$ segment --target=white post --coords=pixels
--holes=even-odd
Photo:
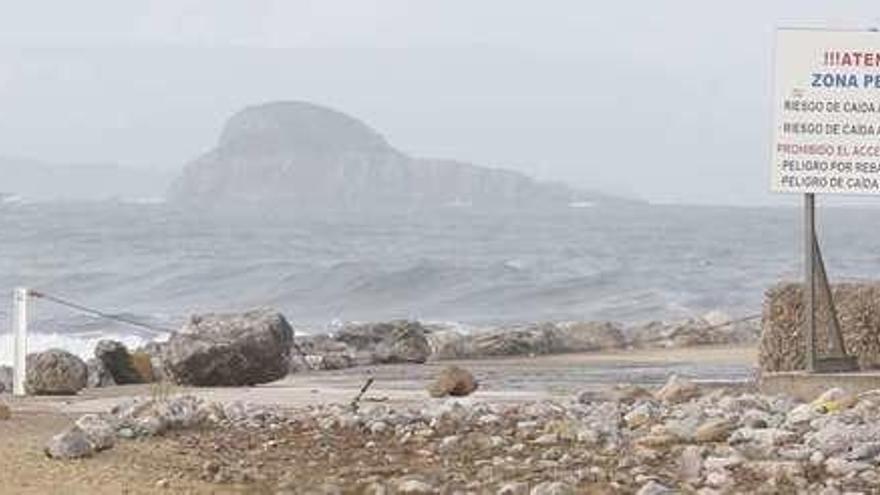
[[[26,373],[27,333],[27,313],[28,291],[26,288],[16,288],[14,292],[14,361],[13,388],[13,394],[16,396],[22,396],[26,395],[25,387]]]

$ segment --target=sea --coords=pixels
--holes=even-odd
[[[299,332],[322,332],[349,321],[372,321],[406,318],[455,324],[465,328],[554,320],[612,320],[628,326],[646,321],[691,318],[719,309],[734,318],[759,313],[764,291],[777,281],[798,279],[802,272],[802,211],[793,207],[754,208],[640,204],[586,205],[561,210],[481,213],[462,208],[434,211],[316,215],[271,207],[225,212],[185,209],[163,203],[89,202],[8,203],[0,205],[0,322],[11,322],[13,288],[23,286],[102,313],[144,323],[148,328],[116,322],[45,299],[33,299],[29,306],[29,349],[60,347],[88,357],[99,338],[116,338],[132,346],[166,337],[192,314],[270,307],[281,311]],[[865,208],[827,208],[819,217],[824,254],[832,280],[876,278],[880,275],[880,229],[874,230],[880,210]],[[0,326],[0,362],[11,362],[11,324]]]

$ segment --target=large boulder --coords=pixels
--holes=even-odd
[[[180,384],[203,386],[227,386],[250,385],[270,382],[284,377],[288,374],[290,351],[293,339],[293,329],[281,314],[268,310],[258,310],[239,314],[210,314],[193,316],[180,332],[173,335],[164,347],[163,364],[171,379]]]
[[[88,370],[84,361],[75,355],[59,349],[53,349],[47,351],[29,354],[26,360],[27,371],[26,376],[26,389],[29,394],[42,395],[71,395],[76,393],[87,386]]]
[[[613,323],[605,322],[545,322],[522,326],[493,328],[489,330],[482,330],[456,338],[454,334],[449,333],[434,339],[438,359],[454,359],[505,356],[537,355],[588,352],[624,348],[627,343],[621,328]]]
[[[439,324],[429,324],[425,326],[426,335],[431,351],[431,360],[459,359],[467,355],[470,332],[469,334],[456,327]]]
[[[314,335],[296,339],[291,351],[291,372],[293,373],[311,370],[332,370],[349,368],[356,365],[356,351],[350,346],[342,342],[335,340],[330,335]]]
[[[630,345],[637,348],[678,348],[707,345],[731,345],[753,343],[757,341],[760,333],[760,326],[755,320],[744,321],[736,319],[721,311],[712,311],[702,316],[679,321],[666,322],[662,321],[653,321],[627,329],[627,335]]]
[[[149,342],[132,353],[135,368],[140,370],[142,374],[149,368],[152,381],[160,382],[165,380],[163,357],[166,342]],[[142,361],[149,360],[149,364]]]
[[[468,343],[465,347],[467,357],[511,356],[549,354],[553,352],[554,347],[552,335],[556,328],[553,323],[543,323],[516,328],[506,328],[494,329],[490,331],[477,333],[471,336]]]
[[[551,352],[558,353],[588,352],[606,350],[620,349],[626,346],[626,340],[620,327],[610,322],[565,322],[554,325],[555,327],[551,332]]]
[[[681,378],[676,375],[672,375],[664,385],[655,394],[656,398],[664,402],[675,404],[688,401],[697,397],[701,394],[699,386],[695,383],[689,380]]]
[[[95,358],[92,358],[86,361],[88,373],[87,382],[87,386],[90,388],[107,387],[105,386],[117,385],[112,375],[106,367],[103,362]]]
[[[425,328],[417,321],[398,320],[389,322],[362,324],[347,324],[335,334],[335,340],[342,342],[352,347],[361,358],[373,363],[424,363],[431,354],[431,348],[426,337]]]
[[[111,340],[101,340],[96,345],[94,352],[96,359],[101,362],[116,384],[122,384],[143,383],[152,381],[152,373],[150,369],[149,376],[144,376],[146,373],[135,366],[133,357],[123,343]]]

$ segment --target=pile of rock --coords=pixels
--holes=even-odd
[[[165,400],[153,399],[134,399],[113,408],[108,414],[84,414],[70,427],[50,440],[45,449],[45,454],[52,458],[66,459],[90,456],[97,452],[112,448],[118,438],[127,439],[157,436],[173,430],[182,430],[208,426],[255,428],[269,427],[284,420],[276,410],[251,404],[236,402],[226,405],[201,399],[191,395],[184,395]]]
[[[312,370],[333,370],[350,368],[358,364],[358,358],[356,350],[351,346],[335,339],[328,335],[315,335],[311,336],[304,336],[297,338],[291,352],[291,373]]]
[[[425,329],[418,321],[396,320],[391,322],[356,324],[348,324],[333,335],[333,339],[349,346],[354,351],[356,362],[370,364],[407,363],[425,363],[432,353],[426,337]]]
[[[369,440],[390,436],[392,442],[415,442],[426,456],[432,454],[447,461],[466,451],[471,463],[492,468],[470,479],[472,489],[492,488],[500,493],[536,493],[536,486],[554,482],[564,493],[575,493],[590,487],[618,492],[663,493],[667,491],[708,494],[755,490],[782,492],[833,493],[870,490],[880,482],[880,393],[856,397],[834,388],[811,403],[799,403],[784,397],[771,397],[749,392],[715,390],[707,392],[688,380],[675,377],[654,393],[633,386],[600,394],[584,394],[578,402],[509,404],[442,402],[421,409],[399,410],[379,405],[356,412],[337,407],[319,407],[308,413],[322,430],[353,428]],[[454,479],[454,475],[435,480],[428,486],[441,493]],[[512,491],[515,483],[498,483],[498,479],[527,481]]]
[[[586,490],[616,493],[662,493],[670,491],[705,494],[757,491],[818,493],[869,492],[880,484],[880,392],[854,396],[833,388],[807,404],[780,396],[767,396],[741,389],[705,389],[676,376],[655,392],[634,386],[582,394],[575,400],[522,403],[491,403],[439,398],[411,408],[366,402],[356,409],[346,405],[321,405],[283,413],[241,403],[225,407],[186,396],[166,402],[145,401],[129,403],[104,416],[84,415],[73,428],[52,440],[47,450],[54,457],[87,455],[110,446],[120,437],[157,435],[170,430],[202,426],[186,444],[210,467],[209,479],[216,481],[258,482],[284,491],[285,477],[297,479],[296,489],[321,489],[325,483],[361,493],[401,490],[401,486],[419,487],[420,493],[443,493],[457,490],[494,493],[580,493]],[[249,449],[245,454],[217,447],[227,444]],[[242,457],[248,459],[247,473],[237,476]],[[375,476],[394,465],[393,476]]]
[[[803,369],[805,365],[805,339],[802,333],[804,313],[802,284],[784,283],[769,289],[765,295],[763,314],[763,330],[760,341],[759,360],[761,368],[766,371],[786,371]],[[858,358],[861,369],[870,369],[880,367],[880,288],[880,283],[845,283],[832,285],[832,295],[838,315],[847,351]],[[818,315],[817,342],[819,353],[826,350],[829,317],[828,306],[822,292],[817,291],[817,311]]]
[[[760,322],[756,320],[736,320],[726,313],[719,311],[712,311],[700,317],[692,318],[682,321],[667,322],[655,321],[632,327],[626,330],[626,339],[629,346],[636,348],[678,348],[711,345],[746,344],[756,342],[761,334]]]
[[[292,371],[308,369],[338,369],[359,365],[404,362],[415,362],[496,357],[526,356],[618,350],[628,348],[660,348],[749,343],[756,341],[760,332],[759,324],[748,321],[731,322],[731,317],[715,310],[702,317],[680,322],[654,322],[629,328],[610,322],[551,322],[475,329],[464,331],[456,327],[440,325],[426,325],[413,321],[398,321],[368,324],[349,324],[335,334],[298,339],[299,350],[306,354],[304,359],[295,360]]]
[[[560,323],[546,322],[537,324],[479,330],[466,334],[458,333],[452,329],[438,331],[432,339],[433,359],[460,359],[505,356],[523,356],[583,352],[620,349],[627,345],[621,328],[613,323],[605,322],[564,322]]]

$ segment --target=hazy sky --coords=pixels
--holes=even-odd
[[[540,178],[562,180],[581,186],[628,193],[652,200],[748,204],[768,202],[771,62],[773,31],[777,26],[866,27],[880,25],[875,2],[867,1],[583,1],[363,0],[339,1],[152,1],[5,2],[0,10],[0,154],[67,162],[111,161],[134,166],[174,169],[213,145],[222,121],[244,105],[279,99],[296,99],[329,105],[366,121],[399,148],[417,156],[454,158],[520,170]]]

